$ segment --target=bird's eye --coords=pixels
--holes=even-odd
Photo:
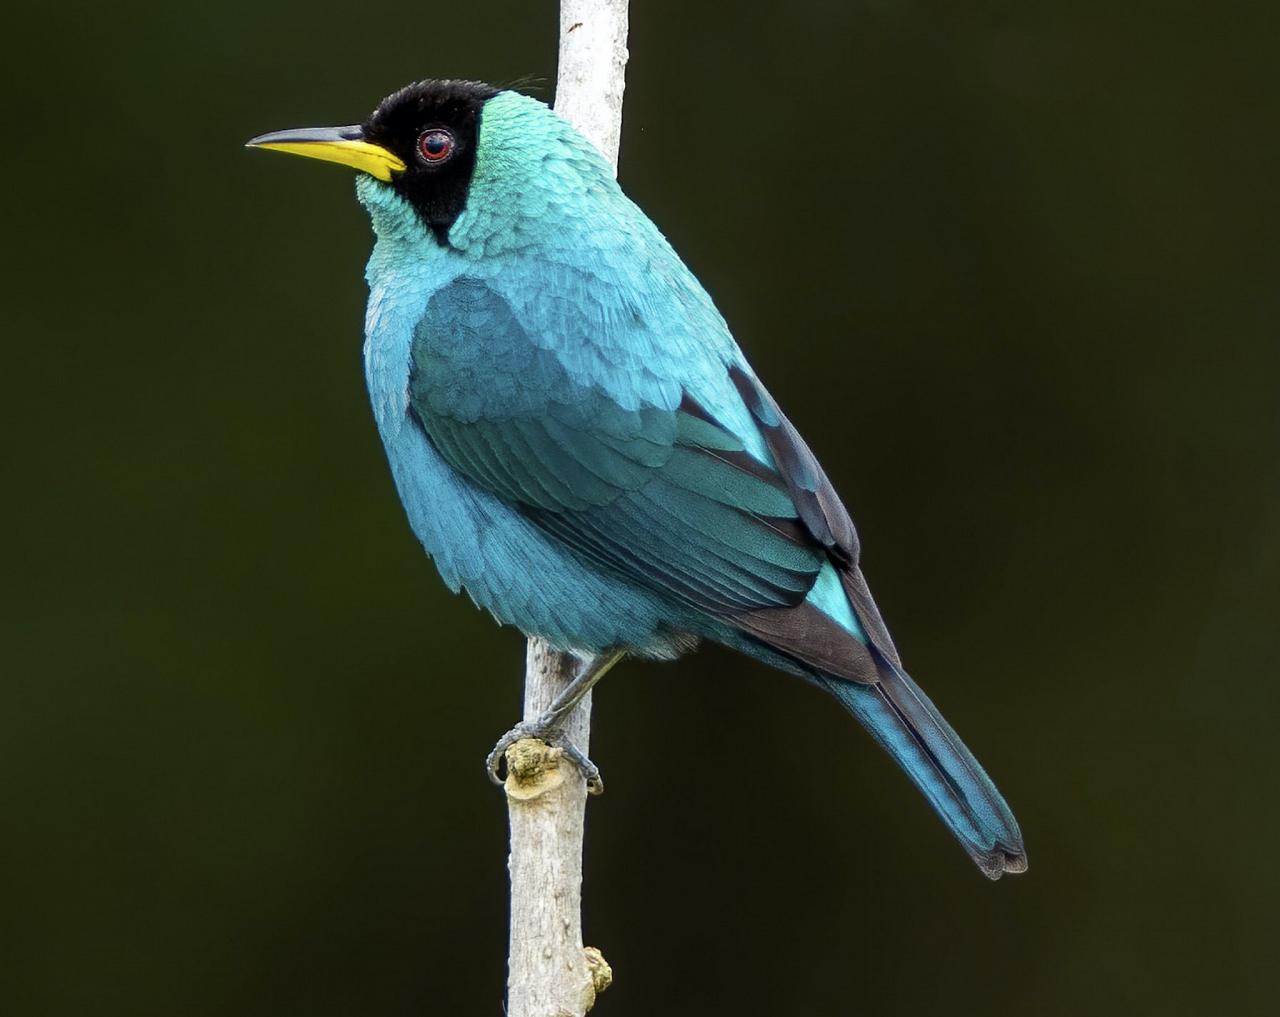
[[[441,163],[452,155],[455,145],[454,138],[449,131],[437,128],[423,132],[418,139],[418,149],[423,159],[429,163]]]

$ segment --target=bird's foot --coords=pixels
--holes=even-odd
[[[522,722],[516,725],[499,739],[487,757],[486,766],[491,781],[498,786],[504,786],[504,779],[501,773],[501,766],[507,751],[511,746],[524,739],[537,739],[556,749],[578,769],[585,779],[588,793],[594,795],[602,794],[604,787],[599,768],[580,750],[565,737],[562,728],[554,718],[545,715],[532,722]]]

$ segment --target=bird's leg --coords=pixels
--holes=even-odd
[[[564,755],[575,764],[586,779],[589,793],[598,794],[604,790],[599,770],[583,752],[562,737],[564,722],[573,710],[598,681],[626,655],[624,650],[604,652],[590,660],[541,715],[532,721],[519,723],[498,740],[485,762],[491,780],[500,787],[504,784],[499,772],[501,763],[507,749],[521,739],[535,738],[560,748]]]

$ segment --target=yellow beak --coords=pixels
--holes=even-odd
[[[341,164],[367,173],[384,182],[391,181],[393,174],[404,170],[407,166],[399,157],[381,146],[365,141],[359,125],[335,128],[315,128],[281,131],[263,135],[249,141],[245,147],[268,149]]]

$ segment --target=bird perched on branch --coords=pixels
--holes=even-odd
[[[505,622],[579,656],[583,671],[539,722],[514,728],[489,757],[494,774],[501,748],[529,734],[556,741],[597,781],[595,767],[560,736],[563,717],[602,674],[625,655],[672,659],[706,638],[821,685],[851,711],[911,778],[987,877],[1025,870],[1026,858],[1017,822],[991,780],[903,666],[859,568],[859,543],[852,521],[819,463],[750,367],[713,302],[652,222],[622,193],[602,155],[547,106],[529,97],[474,82],[425,80],[389,96],[360,126],[276,132],[248,144],[343,164],[358,169],[357,195],[370,214],[377,239],[366,272],[370,291],[365,328],[365,369],[376,422],[411,526],[447,583]]]

